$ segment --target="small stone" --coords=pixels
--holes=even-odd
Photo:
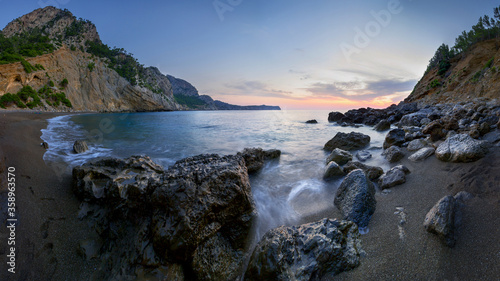
[[[73,151],[78,154],[82,153],[88,150],[88,147],[86,141],[78,140],[74,143],[73,147]]]

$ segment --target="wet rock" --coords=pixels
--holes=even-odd
[[[339,112],[330,112],[328,117],[328,121],[331,122],[338,122],[342,120],[345,116],[345,115]]]
[[[476,140],[465,134],[459,134],[452,136],[438,146],[435,153],[437,158],[442,161],[449,162],[471,162],[476,161],[485,156],[488,152],[488,146],[486,141],[480,141]]]
[[[407,158],[411,161],[415,162],[424,160],[429,157],[435,153],[435,149],[432,147],[426,147],[422,148]]]
[[[323,149],[326,150],[331,151],[336,148],[339,148],[345,150],[350,150],[361,149],[367,146],[370,142],[370,137],[361,133],[356,132],[352,132],[347,134],[345,133],[339,132],[330,140],[326,143]]]
[[[334,201],[334,205],[340,210],[343,219],[352,221],[360,227],[367,227],[376,207],[375,193],[375,189],[373,184],[360,168],[349,173],[338,188]]]
[[[456,244],[455,229],[455,213],[456,205],[455,198],[451,196],[445,196],[436,203],[427,214],[424,221],[424,225],[425,229],[429,232],[437,235],[442,238],[447,246],[452,247]]]
[[[306,121],[307,124],[316,124],[319,122],[317,120],[314,119]]]
[[[368,160],[368,159],[372,158],[372,154],[368,151],[366,150],[362,150],[356,153],[356,157],[359,161],[363,162]]]
[[[424,147],[428,146],[428,142],[422,139],[415,139],[417,140],[410,141],[407,147],[407,150],[410,151],[417,151]]]
[[[383,148],[386,149],[393,145],[397,146],[401,146],[405,141],[405,131],[402,129],[397,128],[399,129],[393,129],[389,131],[385,138],[385,140],[383,144]]]
[[[337,148],[335,148],[327,158],[326,163],[331,163],[329,162],[334,161],[339,165],[343,165],[352,160],[353,157],[352,154],[347,151]]]
[[[409,169],[403,165],[399,165],[392,168],[379,178],[379,185],[381,189],[385,189],[393,187],[402,184],[406,182],[406,174],[410,173]]]
[[[88,149],[87,143],[85,141],[77,140],[76,142],[75,140],[73,147],[73,151],[78,154],[87,151]]]
[[[281,154],[281,150],[266,150],[266,151],[261,148],[245,148],[242,152],[237,153],[245,159],[246,166],[249,174],[255,173],[261,170],[264,165],[264,161],[279,158]]]
[[[355,161],[351,161],[344,165],[343,170],[345,174],[347,174],[354,170],[359,169],[363,170],[368,178],[371,180],[374,180],[378,178],[384,173],[382,168],[373,166],[371,166]]]
[[[397,162],[404,158],[405,155],[403,151],[400,147],[396,146],[393,145],[387,149],[381,154],[391,163]]]
[[[386,120],[383,120],[381,121],[375,125],[374,130],[377,131],[385,131],[390,129],[391,123]]]
[[[267,232],[256,246],[245,274],[245,280],[320,280],[325,274],[335,274],[355,268],[360,264],[361,244],[359,237],[358,227],[352,222],[331,220],[326,218],[319,221],[298,226],[288,227],[282,226]]]
[[[327,165],[324,172],[323,179],[329,179],[342,176],[344,175],[344,171],[342,169],[335,161],[332,161],[327,164]]]
[[[435,120],[426,125],[422,131],[425,134],[429,134],[433,142],[443,139],[446,135],[447,131],[445,130],[444,130],[443,126],[440,121],[441,120]]]
[[[47,142],[42,142],[41,145],[43,148],[47,150],[48,148],[49,150],[49,146]]]

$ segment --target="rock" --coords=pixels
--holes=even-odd
[[[47,142],[42,142],[41,145],[43,148],[47,150],[48,148],[49,150],[49,146]]]
[[[101,242],[91,239],[88,239],[80,241],[78,249],[78,253],[87,260],[90,260],[98,257],[102,244]]]
[[[317,124],[318,123],[317,120],[314,119],[306,121],[307,124]]]
[[[409,169],[403,165],[399,165],[392,168],[379,178],[379,185],[381,189],[385,189],[393,187],[402,184],[406,182],[406,174],[410,173]]]
[[[73,147],[73,151],[78,154],[87,151],[88,149],[87,143],[84,141],[78,140],[74,143]]]
[[[338,122],[342,120],[345,116],[345,115],[339,112],[330,112],[328,116],[328,121],[331,122]]]
[[[374,180],[378,178],[384,173],[382,168],[373,166],[371,166],[355,161],[349,161],[343,168],[344,173],[347,174],[354,170],[359,169],[363,170],[368,178],[371,180]]]
[[[420,149],[425,147],[429,145],[428,144],[424,139],[416,139],[414,140],[409,142],[408,147],[407,145],[407,150],[410,151],[415,151],[420,150]]]
[[[397,146],[395,146],[393,145],[387,149],[382,153],[387,160],[391,163],[397,162],[404,158],[405,155],[402,149]]]
[[[388,133],[385,138],[384,145],[383,143],[383,148],[386,149],[393,145],[400,146],[405,142],[405,131],[402,129],[393,129],[388,132]]]
[[[422,148],[407,158],[411,161],[415,162],[424,160],[434,154],[435,150],[433,147],[424,147],[426,148]]]
[[[249,263],[244,280],[319,280],[327,274],[335,274],[355,268],[360,264],[361,244],[359,237],[358,227],[352,222],[331,220],[326,218],[319,221],[298,226],[288,227],[282,226],[267,232],[256,246]]]
[[[375,125],[374,130],[377,131],[385,131],[390,129],[391,123],[386,120],[381,120],[381,121]]]
[[[488,147],[487,142],[475,140],[469,136],[465,134],[458,134],[449,138],[438,146],[435,153],[437,158],[442,161],[449,162],[471,162],[476,161],[485,156],[488,152]]]
[[[335,148],[327,158],[326,163],[331,163],[329,162],[334,161],[339,165],[343,165],[352,160],[353,157],[352,154],[347,151],[337,148]]]
[[[437,235],[442,238],[447,246],[452,247],[456,244],[455,229],[455,215],[456,203],[454,197],[450,196],[445,196],[436,203],[427,214],[424,221],[424,225],[425,229],[429,232]]]
[[[323,179],[329,179],[341,176],[344,176],[344,173],[342,169],[335,161],[332,161],[326,166],[324,174]]]
[[[454,197],[456,201],[465,202],[475,197],[474,196],[474,195],[468,192],[464,191],[459,191]]]
[[[443,125],[441,124],[440,120],[435,120],[426,125],[422,131],[425,134],[430,134],[431,138],[433,142],[443,139],[446,135],[447,131],[443,129]]]
[[[401,119],[399,123],[400,126],[419,126],[421,125],[420,122],[421,119],[426,118],[428,113],[417,111],[419,112],[416,112],[404,115]]]
[[[483,136],[483,140],[487,141],[492,144],[499,143],[500,141],[500,131],[496,130],[496,131],[491,132]]]
[[[484,122],[482,123],[480,123],[478,127],[478,130],[480,134],[480,136],[482,136],[490,132],[491,128],[491,127],[488,123]]]
[[[360,227],[367,227],[376,207],[375,190],[373,183],[369,180],[361,169],[356,169],[348,174],[339,187],[334,200],[334,204],[340,211],[343,219],[352,221]]]
[[[237,153],[245,159],[246,166],[249,174],[255,173],[262,169],[264,165],[264,161],[277,158],[281,155],[281,150],[269,150],[265,151],[261,148],[245,148],[242,152]]]
[[[359,161],[363,162],[371,158],[372,158],[372,154],[368,151],[366,150],[362,150],[356,153],[356,157],[357,157]]]
[[[356,132],[352,132],[347,134],[345,133],[339,132],[330,140],[326,143],[323,149],[331,151],[336,148],[339,148],[345,150],[350,150],[361,149],[367,146],[370,142],[370,137],[361,133]]]

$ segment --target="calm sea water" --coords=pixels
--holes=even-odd
[[[60,173],[69,172],[73,166],[82,164],[92,159],[105,156],[126,157],[133,155],[148,155],[166,168],[182,158],[207,153],[234,154],[248,147],[260,147],[264,149],[281,149],[282,155],[279,161],[269,162],[260,174],[251,177],[252,190],[259,214],[256,233],[260,237],[265,231],[283,224],[290,225],[302,222],[306,218],[333,208],[333,200],[335,192],[341,180],[326,182],[322,179],[327,153],[322,150],[324,144],[338,132],[358,131],[371,136],[370,150],[374,157],[365,164],[381,166],[386,171],[389,165],[381,156],[384,133],[375,132],[371,127],[349,128],[332,124],[327,121],[328,111],[197,111],[193,112],[171,112],[116,114],[87,114],[57,117],[49,120],[47,129],[42,130],[42,139],[49,143],[50,148],[44,155],[45,162]],[[79,139],[87,140],[90,150],[82,154],[72,154],[72,144]],[[317,119],[319,124],[305,124],[310,119]]]

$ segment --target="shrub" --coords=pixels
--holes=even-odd
[[[23,59],[21,61],[22,66],[23,64],[24,70],[27,72],[25,73],[30,73],[36,70],[36,68],[30,64],[30,63]]]
[[[65,78],[61,81],[60,85],[64,88],[69,84],[68,80]]]
[[[95,67],[95,63],[93,62],[89,62],[88,65],[88,67],[91,73],[93,71]]]
[[[430,86],[429,84],[430,88],[436,88],[442,85],[440,81],[438,79],[434,79],[430,84]]]
[[[492,66],[494,59],[494,57],[490,59],[486,64],[484,68],[490,68]]]
[[[50,87],[54,87],[54,83],[51,79],[48,83]]]

